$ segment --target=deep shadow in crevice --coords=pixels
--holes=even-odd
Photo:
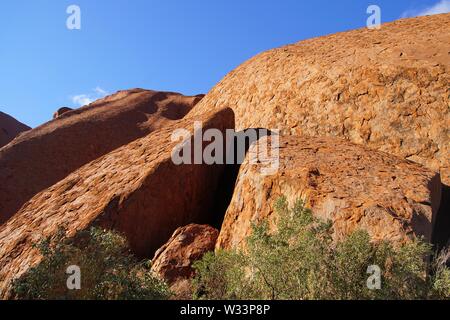
[[[432,238],[432,242],[439,251],[449,245],[450,237],[450,186],[442,184],[442,194],[440,207],[437,213]]]
[[[231,158],[231,151],[233,151],[234,157],[233,161],[225,161],[224,169],[218,186],[215,195],[213,211],[213,220],[211,223],[212,226],[220,230],[227,210],[232,199],[241,165],[252,143],[253,143],[265,136],[270,136],[273,134],[270,130],[262,128],[251,128],[236,132],[233,140],[232,149],[228,150],[227,155],[228,160]],[[245,147],[243,148],[243,154],[239,155],[238,145],[239,141],[245,141]],[[256,135],[249,133],[256,132]]]

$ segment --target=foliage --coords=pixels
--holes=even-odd
[[[196,292],[195,297],[199,299],[264,299],[291,300],[342,299],[346,300],[369,299],[448,299],[450,295],[450,272],[443,261],[436,260],[431,263],[427,262],[432,255],[431,246],[423,241],[416,240],[404,245],[397,245],[387,242],[375,243],[371,241],[368,233],[360,230],[353,233],[337,244],[332,240],[333,228],[331,222],[323,221],[313,216],[311,211],[306,209],[302,201],[297,201],[293,208],[289,208],[285,197],[276,202],[277,217],[276,231],[270,232],[267,220],[254,226],[244,251],[220,251],[208,254],[195,264],[197,274],[193,284]],[[381,273],[381,285],[379,289],[369,288],[367,284],[371,276],[369,266],[378,266]]]
[[[117,233],[93,228],[87,231],[79,232],[74,238],[66,239],[62,230],[53,239],[49,238],[34,246],[41,251],[43,257],[41,262],[13,283],[13,289],[18,299],[73,300],[141,300],[166,299],[171,295],[166,285],[152,275],[149,269],[151,265],[147,262],[140,262],[129,252],[126,240]],[[80,266],[81,276],[81,290],[69,290],[67,286],[67,280],[69,276],[66,272],[70,265]]]

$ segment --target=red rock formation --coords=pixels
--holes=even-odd
[[[374,240],[405,241],[413,236],[423,236],[430,241],[436,211],[439,206],[441,186],[439,175],[417,164],[340,139],[331,137],[317,138],[281,136],[279,170],[273,175],[263,176],[260,171],[271,163],[260,157],[260,163],[252,164],[249,159],[255,152],[254,148],[250,149],[249,154],[241,167],[231,203],[225,216],[217,244],[219,248],[240,247],[251,232],[251,223],[268,218],[271,222],[275,217],[274,202],[284,194],[292,205],[298,199],[303,199],[316,216],[333,222],[335,230],[335,238],[340,239],[356,229],[366,229]],[[272,139],[266,137],[259,140],[266,143]]]
[[[402,20],[382,25],[380,30],[362,29],[304,41],[262,53],[246,62],[226,76],[196,107],[194,112],[201,113],[212,106],[219,108],[226,106],[234,110],[236,117],[236,129],[257,128],[280,129],[286,134],[317,136],[340,136],[355,142],[423,164],[432,170],[441,172],[443,182],[450,186],[450,110],[449,106],[450,60],[448,44],[450,40],[450,14],[439,15]]]
[[[0,148],[1,148],[9,143],[16,137],[21,133],[30,130],[31,128],[22,123],[18,121],[12,117],[0,111]]]
[[[430,241],[439,206],[441,189],[440,171],[444,183],[450,184],[449,90],[450,76],[450,57],[446,44],[450,42],[450,14],[392,22],[377,30],[363,29],[305,41],[263,53],[253,58],[229,74],[206,96],[185,97],[178,94],[139,90],[123,91],[82,108],[71,111],[40,127],[23,134],[0,150],[0,298],[10,298],[11,281],[39,263],[41,256],[33,244],[56,233],[60,227],[65,228],[67,237],[93,225],[117,230],[126,236],[134,252],[141,256],[150,256],[167,241],[175,229],[190,223],[209,223],[217,219],[211,215],[224,167],[220,165],[175,165],[170,156],[176,143],[171,141],[171,135],[176,128],[191,128],[195,120],[203,121],[204,129],[216,128],[222,131],[234,127],[234,109],[237,129],[258,128],[281,129],[280,169],[272,175],[261,175],[267,163],[250,164],[253,149],[240,169],[234,192],[216,246],[220,248],[240,247],[250,232],[251,223],[266,218],[274,222],[274,200],[285,194],[291,203],[298,198],[304,199],[315,215],[332,220],[335,228],[335,239],[339,239],[358,228],[366,229],[374,240],[406,241],[414,236],[423,236]],[[164,247],[155,255],[153,270],[171,283],[173,289],[183,295],[189,292],[188,278],[192,276],[191,262],[212,247],[216,234],[210,228],[191,225],[178,230]],[[445,244],[448,233],[441,231],[435,234]],[[269,136],[260,140],[273,141]]]
[[[167,243],[157,251],[152,261],[152,270],[155,274],[167,282],[175,294],[177,299],[188,299],[192,298],[192,289],[190,284],[195,272],[192,267],[194,262],[202,258],[204,254],[214,250],[219,231],[207,225],[199,225],[192,224],[177,229]]]
[[[58,109],[53,115],[53,119],[55,119],[63,115],[64,114],[73,110],[74,109],[66,107],[62,107]]]
[[[178,227],[192,223],[209,223],[215,194],[223,169],[223,165],[175,165],[172,160],[172,152],[179,142],[171,142],[171,136],[175,129],[186,128],[192,132],[194,120],[203,121],[203,130],[215,128],[221,131],[234,128],[234,115],[230,109],[223,110],[204,115],[200,118],[187,118],[167,125],[163,128],[107,154],[100,158],[85,165],[56,184],[33,197],[22,209],[0,228],[0,297],[9,298],[11,281],[39,263],[41,256],[33,244],[56,233],[61,226],[67,231],[67,236],[72,236],[78,231],[94,225],[109,229],[115,229],[126,236],[132,249],[137,255],[150,257],[171,235]],[[191,135],[186,141],[194,140]]]
[[[121,146],[146,135],[151,132],[174,120],[182,118],[200,100],[201,96],[187,97],[174,93],[159,92],[137,89],[125,91],[121,91],[116,94],[97,101],[85,107],[73,111],[62,117],[56,119],[25,133],[0,151],[0,219],[0,225],[18,211],[22,205],[36,194],[59,181],[75,170],[89,162]]]

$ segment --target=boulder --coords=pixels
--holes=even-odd
[[[440,171],[444,183],[450,186],[450,104],[449,100],[450,60],[448,45],[450,41],[450,13],[396,21],[384,25],[378,30],[361,29],[303,41],[259,54],[228,74],[192,111],[200,114],[212,106],[217,108],[230,107],[234,110],[236,118],[236,130],[263,127],[271,130],[279,129],[286,134],[316,136],[339,136],[374,149],[390,153],[424,165],[435,171]]]
[[[68,112],[72,111],[74,109],[67,107],[62,107],[58,109],[53,115],[53,119],[55,119],[59,117]]]
[[[1,148],[9,143],[16,137],[21,133],[30,130],[31,128],[22,123],[18,121],[12,117],[0,111],[0,148]]]
[[[0,228],[0,298],[9,298],[11,293],[11,281],[39,263],[41,255],[33,245],[46,238],[54,236],[62,227],[67,237],[73,236],[78,231],[95,226],[106,229],[113,229],[123,234],[127,239],[133,252],[140,257],[152,257],[157,249],[161,247],[178,227],[192,223],[208,224],[215,218],[211,214],[216,191],[225,165],[189,164],[176,165],[172,159],[172,154],[181,141],[172,141],[175,130],[184,129],[191,133],[183,141],[192,144],[196,136],[204,130],[214,128],[223,133],[227,129],[234,129],[234,114],[229,108],[205,114],[200,118],[187,118],[172,123],[113,151],[83,166],[59,182],[36,195],[22,207],[20,211]],[[202,121],[203,127],[193,133],[194,121]],[[205,148],[211,143],[203,142],[199,148]]]
[[[95,102],[85,107],[78,109],[23,134],[14,141],[0,150],[0,225],[6,221],[20,209],[23,204],[39,192],[51,186],[82,166],[118,148],[146,135],[172,121],[183,118],[199,100],[201,96],[187,97],[176,93],[160,92],[138,89],[122,91]]]
[[[177,229],[167,243],[157,251],[152,261],[152,272],[169,284],[177,299],[188,299],[192,298],[192,289],[190,285],[192,278],[196,275],[192,267],[194,262],[201,259],[206,253],[214,250],[219,231],[208,225],[201,225],[191,224]]]
[[[291,205],[298,199],[304,200],[315,216],[334,222],[334,240],[339,240],[357,229],[367,230],[373,240],[390,240],[398,243],[407,241],[415,236],[430,240],[436,212],[440,201],[441,182],[438,174],[418,164],[338,138],[332,137],[315,138],[311,137],[281,136],[280,141],[279,157],[264,157],[252,146],[240,170],[231,202],[226,213],[216,248],[233,248],[242,247],[247,236],[251,234],[251,223],[268,219],[272,226],[276,215],[274,204],[281,196],[285,196]],[[279,158],[278,169],[274,174],[262,175],[262,170]],[[258,142],[263,145],[271,145],[273,137],[264,137]],[[260,160],[252,163],[251,158]]]

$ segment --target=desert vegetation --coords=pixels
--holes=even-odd
[[[88,231],[79,232],[73,239],[63,239],[63,230],[53,239],[47,239],[35,245],[41,252],[43,259],[41,263],[13,283],[13,289],[17,299],[69,300],[157,300],[169,298],[170,292],[165,284],[150,273],[150,261],[140,261],[130,253],[125,238],[119,234],[115,232],[93,228]],[[81,285],[79,290],[70,290],[67,285],[68,275],[65,271],[72,265],[80,266],[81,274]]]
[[[334,244],[332,238],[333,228],[331,223],[314,217],[309,209],[306,209],[302,201],[298,201],[293,207],[289,208],[286,199],[282,198],[275,204],[278,215],[275,232],[270,232],[267,220],[253,226],[253,233],[248,239],[245,249],[240,251],[221,251],[207,254],[195,264],[197,275],[194,281],[196,299],[276,299],[299,300],[332,299],[356,300],[363,299],[450,299],[450,270],[441,258],[430,259],[433,255],[432,246],[420,240],[415,240],[408,244],[397,245],[387,242],[373,243],[366,231],[356,231],[340,243]],[[377,269],[380,273],[379,283],[372,276]]]
[[[419,239],[403,245],[386,242],[375,243],[371,241],[368,233],[362,230],[356,231],[339,243],[332,240],[333,228],[332,223],[315,217],[300,199],[291,208],[284,197],[276,202],[277,218],[272,229],[267,221],[253,225],[253,231],[242,250],[220,250],[208,253],[193,265],[197,273],[193,280],[194,299],[211,300],[221,299],[228,300],[253,299],[260,300],[318,300],[322,299],[355,300],[390,299],[450,299],[450,270],[440,255],[434,255],[431,245]],[[130,253],[125,238],[118,233],[93,228],[79,233],[73,239],[64,239],[62,230],[55,239],[47,239],[36,245],[43,255],[41,263],[14,282],[14,291],[17,299],[69,299],[132,300],[167,299],[172,297],[167,285],[151,274],[151,261],[140,261]],[[80,290],[69,290],[66,285],[67,277],[66,270],[71,265],[78,265],[82,271],[82,285]]]

